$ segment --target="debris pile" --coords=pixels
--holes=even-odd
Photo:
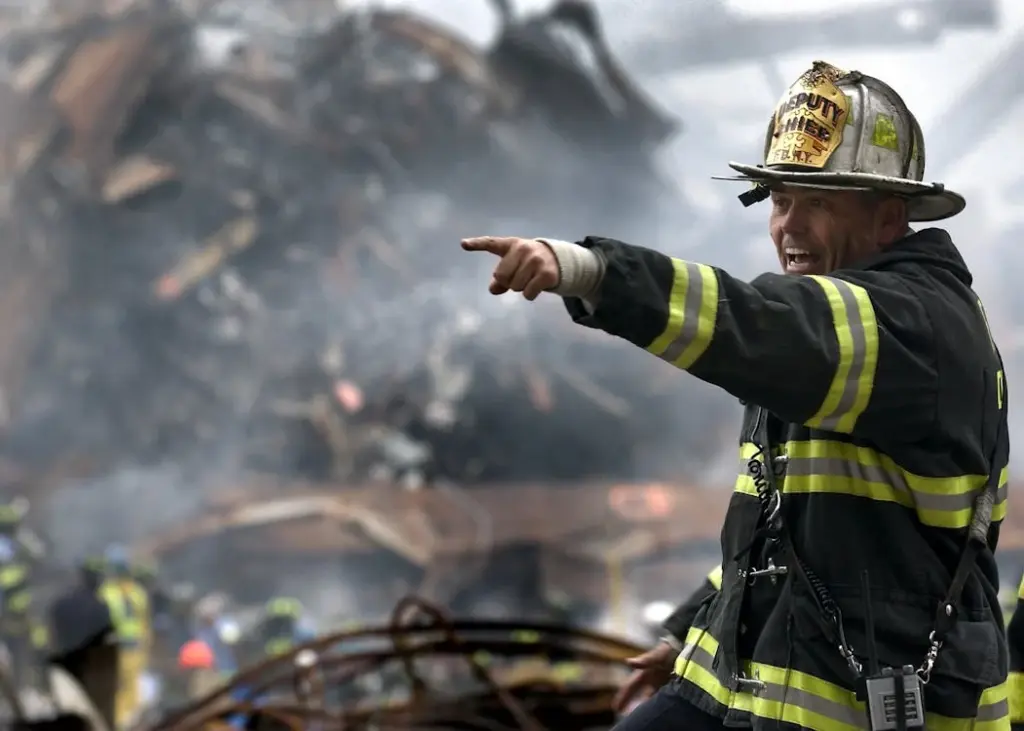
[[[570,232],[644,220],[673,192],[660,180],[650,156],[676,127],[649,103],[613,61],[589,6],[567,1],[545,16],[509,23],[492,49],[480,49],[409,13],[375,10],[337,14],[325,30],[279,33],[219,25],[209,3],[194,12],[153,0],[113,12],[9,30],[3,45],[7,69],[1,86],[4,271],[10,280],[7,342],[0,343],[0,381],[9,417],[3,441],[4,456],[19,463],[42,464],[69,453],[88,456],[98,470],[164,461],[260,470],[313,479],[468,480],[562,478],[633,473],[641,446],[675,423],[677,389],[690,387],[657,363],[568,323],[552,302],[550,319],[485,297],[481,259],[457,254],[459,236],[496,230]],[[706,422],[676,452],[700,455],[716,438]],[[589,67],[548,29],[557,26],[590,50]]]
[[[325,636],[245,671],[226,686],[217,688],[191,706],[170,714],[148,727],[153,731],[197,731],[221,720],[248,715],[248,728],[281,730],[317,727],[354,729],[491,729],[497,727],[532,731],[612,728],[616,720],[611,701],[624,672],[624,659],[642,651],[640,647],[604,636],[553,624],[522,622],[452,620],[428,603],[410,596],[397,605],[390,625]]]

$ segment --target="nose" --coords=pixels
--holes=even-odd
[[[808,218],[805,207],[794,201],[781,216],[778,222],[781,230],[785,235],[792,236],[797,236],[806,232],[808,227]]]

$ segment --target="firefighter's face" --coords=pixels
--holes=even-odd
[[[904,235],[907,226],[904,203],[897,198],[883,198],[856,191],[839,191],[780,186],[771,193],[772,210],[770,220],[770,231],[783,271],[788,274],[824,274],[852,264],[885,248]]]

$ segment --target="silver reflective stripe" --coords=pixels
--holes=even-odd
[[[927,510],[954,511],[972,508],[977,492],[944,494],[929,493],[913,490],[906,481],[903,475],[886,469],[878,465],[868,465],[839,458],[791,458],[787,464],[786,476],[818,476],[851,479],[884,484],[903,494],[913,502],[916,507]]]
[[[850,285],[843,281],[829,277],[828,281],[836,286],[846,310],[846,318],[852,342],[852,350],[850,354],[850,367],[845,379],[841,398],[833,412],[821,420],[816,427],[828,431],[838,430],[840,420],[854,408],[858,394],[859,381],[864,372],[867,355],[866,332],[856,297]]]
[[[699,265],[689,262],[681,262],[687,273],[687,288],[683,308],[682,326],[680,331],[659,356],[672,364],[681,357],[685,351],[697,338],[702,305],[704,284]]]
[[[977,721],[997,721],[1009,715],[1009,702],[1005,698],[996,702],[979,706],[976,718]]]
[[[917,509],[953,512],[966,509],[972,509],[981,486],[970,492],[958,492],[943,494],[914,490],[900,473],[888,470],[878,465],[866,465],[856,461],[824,457],[802,458],[790,456],[784,476],[833,478],[856,480],[889,486],[896,492],[903,494]],[[998,487],[996,503],[1004,502],[1008,494],[1008,483]],[[741,475],[748,474],[747,460],[741,459],[739,469]],[[841,490],[836,492],[848,494]]]

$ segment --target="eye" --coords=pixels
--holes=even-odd
[[[812,197],[808,199],[808,203],[809,207],[814,208],[825,208],[825,201],[821,198],[816,197]]]
[[[790,202],[788,198],[784,196],[778,195],[772,196],[772,201],[774,209],[778,211],[782,211],[786,210],[789,206]]]

